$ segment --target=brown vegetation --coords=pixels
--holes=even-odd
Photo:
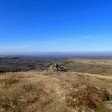
[[[110,77],[93,74],[73,72],[62,72],[58,73],[53,71],[52,75],[46,75],[44,72],[30,71],[29,72],[9,73],[2,74],[0,77],[0,112],[73,112],[71,111],[78,112],[111,112],[112,110],[112,83],[109,81],[101,80],[102,78],[107,80],[111,80],[112,79],[111,75]]]
[[[0,83],[11,84],[18,82],[18,80],[17,79],[9,78],[7,79],[0,79]]]

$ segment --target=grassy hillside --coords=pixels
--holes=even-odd
[[[96,74],[83,73],[73,72],[51,72],[53,73],[44,72],[31,71],[27,72],[9,73],[4,73],[0,75],[0,112],[112,112],[112,76],[103,76]]]

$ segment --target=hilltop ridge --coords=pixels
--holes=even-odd
[[[112,76],[103,76],[96,74],[83,73],[75,72],[54,72],[50,75],[46,75],[44,72],[32,71],[27,71],[29,72],[5,73],[0,75],[0,112],[29,112],[27,111],[34,112],[84,112],[111,112],[112,110]]]

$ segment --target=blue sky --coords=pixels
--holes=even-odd
[[[90,52],[99,51],[112,51],[112,0],[0,0],[0,54],[5,53],[22,53],[27,52],[32,53],[39,52],[85,52],[92,51]]]

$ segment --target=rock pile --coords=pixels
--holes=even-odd
[[[48,69],[47,70],[47,71],[51,71],[51,72],[55,71],[59,71],[66,72],[68,71],[63,67],[59,65],[56,63],[52,64],[54,65],[50,65]]]

